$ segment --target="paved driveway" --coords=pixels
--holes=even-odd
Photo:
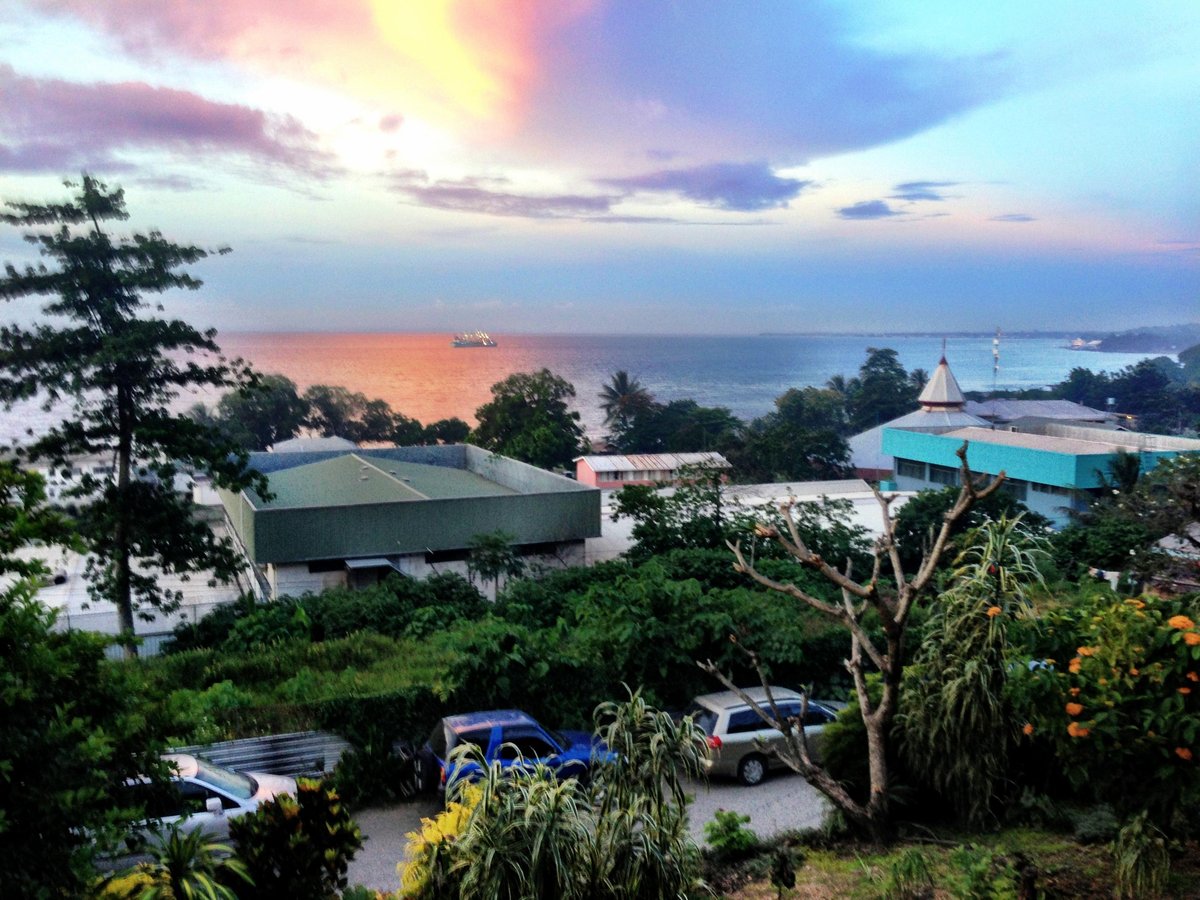
[[[752,817],[748,826],[762,837],[768,837],[781,831],[817,827],[820,823],[827,805],[820,794],[799,776],[788,774],[774,774],[760,786],[747,788],[731,780],[716,780],[710,784],[698,783],[694,785],[695,799],[689,810],[692,833],[698,841],[703,841],[703,824],[712,819],[716,809],[732,810]],[[421,818],[434,816],[440,808],[439,802],[431,798],[418,801],[360,811],[355,817],[367,839],[364,847],[351,865],[348,876],[350,885],[360,883],[377,890],[395,891],[400,885],[396,865],[405,858],[405,834],[419,828]]]

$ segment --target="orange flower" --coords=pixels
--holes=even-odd
[[[1128,673],[1132,676],[1138,676],[1141,672],[1135,667],[1131,667]]]
[[[1194,671],[1189,671],[1186,675],[1187,680],[1194,682],[1200,681],[1200,676]]]
[[[1082,661],[1080,657],[1074,657],[1069,664],[1069,672],[1073,674],[1079,673]]]
[[[1026,723],[1022,730],[1024,735],[1028,736],[1034,734],[1034,725],[1031,723]]]
[[[1070,702],[1065,705],[1065,709],[1068,715],[1073,716],[1077,716],[1081,714],[1083,710],[1083,706],[1078,703]]]
[[[1079,657],[1089,657],[1094,655],[1097,649],[1093,647],[1080,647],[1076,649]]]
[[[1126,599],[1124,602],[1127,604],[1132,606],[1137,609],[1144,609],[1146,605],[1142,600],[1134,598],[1135,599]]]
[[[1191,693],[1193,689],[1185,686],[1177,688],[1177,692],[1183,695],[1187,695]]]
[[[1069,689],[1069,694],[1072,696],[1079,696],[1081,689],[1077,687],[1072,687],[1074,688]]]
[[[1078,738],[1082,738],[1086,737],[1090,734],[1090,730],[1087,728],[1082,726],[1077,722],[1071,721],[1067,728],[1068,733],[1071,737]]]
[[[990,618],[1000,615],[1002,611],[1001,607],[997,606],[991,606],[987,611],[987,616]]]
[[[1200,644],[1200,633],[1190,631],[1183,634],[1183,639],[1186,644],[1190,646],[1195,646]]]
[[[1193,753],[1189,748],[1181,747],[1176,747],[1173,752],[1180,758],[1185,761],[1191,761],[1193,757]]]
[[[1187,630],[1195,627],[1195,623],[1189,617],[1182,615],[1177,615],[1168,619],[1167,623],[1170,627],[1182,630]]]

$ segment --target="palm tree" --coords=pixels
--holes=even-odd
[[[647,389],[642,386],[636,377],[631,377],[626,370],[619,370],[611,376],[610,382],[603,386],[600,394],[601,408],[605,414],[605,423],[612,428],[614,435],[619,437],[628,431],[637,415],[651,407],[655,401]]]
[[[143,867],[153,880],[137,896],[139,900],[234,900],[238,895],[235,889],[222,882],[238,879],[251,882],[243,862],[231,856],[233,850],[227,845],[214,842],[201,830],[184,832],[173,825],[167,834],[164,842],[155,850],[153,859]]]

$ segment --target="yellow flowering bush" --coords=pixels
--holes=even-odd
[[[1064,772],[1078,791],[1094,791],[1098,798],[1131,812],[1148,807],[1155,818],[1165,822],[1173,810],[1200,803],[1200,689],[1200,628],[1200,597],[1169,599],[1147,595],[1122,601],[1105,592],[1070,599],[1042,615],[1027,635],[1029,657],[1036,660],[1068,659],[1067,667],[1035,662],[1011,679],[1011,695],[1019,721],[1031,723],[1021,740],[1053,749]]]
[[[400,898],[439,897],[444,874],[451,860],[453,842],[464,832],[472,814],[482,796],[482,787],[472,784],[463,786],[459,801],[448,801],[446,808],[433,818],[422,818],[420,829],[405,835],[410,862],[397,865],[401,880]]]

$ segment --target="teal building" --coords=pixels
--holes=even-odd
[[[1137,455],[1143,472],[1152,470],[1160,461],[1184,453],[1200,453],[1200,440],[1033,420],[1003,428],[967,427],[938,434],[884,428],[882,448],[894,461],[894,482],[898,490],[936,489],[961,483],[957,450],[967,443],[967,460],[973,472],[986,475],[1007,474],[1004,489],[1060,527],[1068,522],[1071,511],[1085,508],[1108,475],[1110,464],[1122,453]]]

